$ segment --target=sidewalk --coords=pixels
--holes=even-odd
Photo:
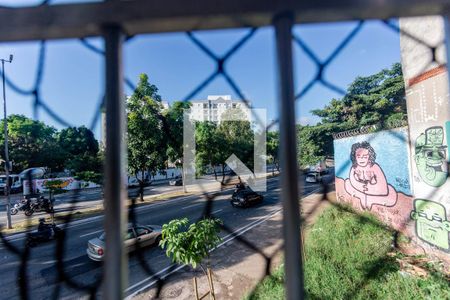
[[[214,289],[216,293],[216,299],[242,299],[264,277],[267,263],[266,258],[234,239],[211,253],[211,260],[214,279]],[[276,268],[282,261],[282,217],[281,211],[264,220],[263,219],[241,236],[255,246],[270,259],[270,270]],[[208,291],[207,279],[200,270],[193,271],[190,267],[185,267],[167,279],[160,295],[160,299],[196,299],[193,290],[193,274],[197,276],[200,295]],[[302,199],[302,215],[306,231],[313,224],[317,217],[329,204],[327,201],[322,201],[322,194],[314,193]],[[133,299],[156,299],[156,286],[133,297]],[[327,196],[334,199],[335,195],[333,190]]]

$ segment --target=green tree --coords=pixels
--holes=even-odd
[[[329,104],[322,109],[316,109],[311,112],[322,119],[316,126],[297,126],[297,139],[299,144],[298,155],[298,161],[299,165],[304,167],[308,165],[317,163],[320,160],[333,155],[333,141],[332,134],[343,131],[359,128],[363,126],[378,124],[389,127],[399,121],[406,119],[406,102],[403,77],[400,63],[394,63],[390,69],[384,69],[377,73],[369,76],[363,77],[359,76],[350,84],[345,95],[340,99],[332,99]]]
[[[88,153],[92,155],[97,155],[99,149],[99,145],[97,140],[96,140],[92,131],[84,126],[79,127],[71,127],[61,130],[58,135],[58,142],[62,148],[70,154],[75,156],[81,154]]]
[[[19,172],[27,168],[34,167],[45,167],[49,168],[53,171],[58,171],[64,168],[65,155],[58,143],[56,137],[57,130],[53,127],[46,125],[42,122],[30,119],[22,115],[11,115],[7,117],[8,129],[8,139],[9,157],[13,164],[13,168],[14,172]],[[4,134],[1,130],[0,137],[0,155],[3,159],[4,153]],[[2,120],[0,123],[1,128],[3,128],[4,121]]]
[[[102,161],[99,154],[99,145],[97,140],[96,140],[92,131],[84,126],[79,127],[72,127],[61,130],[57,136],[57,140],[60,147],[65,152],[66,160],[65,164],[66,168],[76,173],[87,171],[101,172],[102,165]]]
[[[183,101],[175,101],[170,108],[165,111],[164,114],[165,119],[164,130],[168,132],[167,137],[167,151],[166,153],[170,161],[174,163],[178,167],[182,169],[183,185],[184,187],[185,179],[184,181],[183,162],[183,132],[184,110],[190,109],[192,103]]]
[[[221,239],[219,235],[220,231],[221,220],[205,218],[195,223],[190,224],[187,218],[171,220],[168,224],[164,224],[162,228],[162,238],[160,242],[161,248],[165,249],[167,257],[171,258],[174,263],[190,265],[195,269],[199,265],[207,277],[210,287],[210,293],[213,293],[211,273],[210,270],[209,259],[206,260],[206,270],[202,263],[205,259],[210,257],[209,252],[220,243]]]
[[[278,172],[279,170],[279,132],[277,131],[268,131],[266,135],[267,139],[266,149],[269,162],[270,163],[274,165],[276,168]],[[274,173],[274,168],[272,168],[272,172]]]
[[[373,75],[365,77],[358,77],[349,85],[346,95],[341,99],[332,99],[330,104],[321,109],[312,110],[312,113],[320,117],[323,124],[327,124],[331,123],[336,124],[346,123],[349,128],[357,128],[362,126],[402,119],[406,116],[406,103],[403,76],[400,62],[396,63],[389,69],[384,69]]]
[[[319,161],[324,160],[328,156],[333,154],[333,139],[332,135],[333,131],[343,131],[336,128],[343,128],[338,125],[321,124],[314,126],[308,126],[297,125],[296,129],[297,141],[300,141],[297,151],[297,155],[298,163],[301,168],[316,164]]]
[[[224,170],[226,165],[225,162],[229,157],[230,155],[235,154],[251,171],[253,168],[254,133],[252,129],[250,121],[244,121],[246,118],[243,111],[239,109],[232,109],[224,112],[222,116],[222,120],[217,129],[218,161],[222,168],[222,184],[225,180]],[[228,121],[232,115],[240,120],[238,121]]]
[[[217,174],[215,166],[220,164],[219,158],[220,146],[219,148],[220,142],[219,135],[217,131],[217,124],[213,122],[207,121],[202,122],[197,122],[195,127],[196,147],[196,169],[199,174],[205,174],[208,166],[212,166],[215,177],[217,181]]]
[[[144,172],[155,173],[159,170],[164,168],[166,160],[166,136],[163,131],[163,123],[161,98],[158,94],[158,90],[156,86],[149,83],[147,74],[141,74],[138,85],[133,94],[127,101],[127,109],[128,129],[127,134],[128,156],[128,168],[131,174],[135,175],[139,182],[140,194],[141,201],[143,201],[143,193],[145,182]]]
[[[97,173],[93,171],[81,171],[83,172],[76,173],[75,178],[76,179],[86,183],[90,182],[95,183],[99,185],[103,185],[103,174],[101,173]]]
[[[62,188],[64,181],[62,180],[56,179],[54,180],[49,180],[45,181],[44,186],[47,190],[48,189],[49,199],[52,203],[52,201],[54,195],[63,193],[66,191]],[[54,205],[52,205],[49,212],[54,213],[53,206]]]

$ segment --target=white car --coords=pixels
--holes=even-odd
[[[155,225],[141,225],[135,224],[135,226],[129,223],[127,234],[125,239],[125,243],[126,251],[129,253],[137,249],[137,244],[139,244],[139,247],[144,247],[152,245],[158,245],[161,238],[161,226]],[[97,238],[95,238],[88,241],[88,246],[86,250],[87,255],[91,260],[98,261],[102,261],[104,256],[105,248],[105,233],[103,233]]]

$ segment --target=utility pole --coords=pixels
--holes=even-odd
[[[4,115],[4,141],[5,155],[4,153],[5,166],[6,182],[4,191],[6,199],[7,224],[7,228],[11,230],[12,226],[10,208],[10,195],[9,190],[10,192],[9,180],[10,164],[8,150],[8,134],[7,119],[6,102],[5,79],[5,70],[4,66],[5,62],[11,63],[13,59],[13,55],[11,54],[8,60],[4,59],[0,59],[2,63],[2,73],[3,93]]]

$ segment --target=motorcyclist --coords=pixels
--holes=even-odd
[[[44,208],[51,208],[51,204],[50,200],[42,196],[39,199],[39,200]]]
[[[39,219],[38,232],[45,234],[48,239],[52,238],[54,234],[53,226],[45,223],[45,218],[41,218]]]
[[[236,187],[236,191],[242,190],[246,188],[245,185],[242,181],[240,177],[238,175],[239,183],[234,187]]]
[[[38,232],[41,232],[47,230],[47,224],[45,222],[45,218],[41,218],[39,219]]]
[[[24,204],[25,208],[29,208],[31,203],[30,200],[30,198],[26,196],[24,196],[21,202]]]

